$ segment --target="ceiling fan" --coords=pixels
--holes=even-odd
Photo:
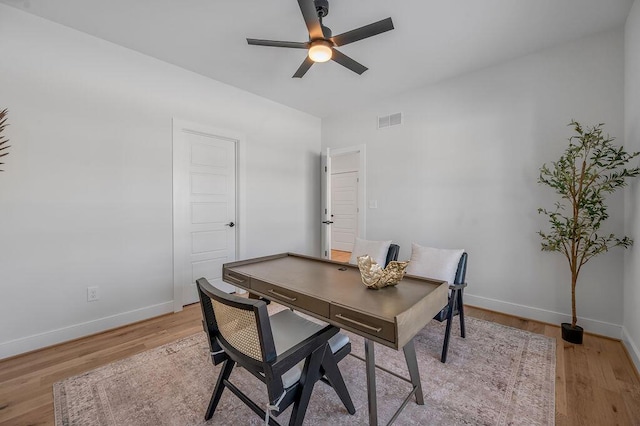
[[[297,0],[309,33],[309,42],[301,42],[278,41],[246,38],[249,45],[254,45],[289,48],[308,49],[308,55],[293,76],[293,78],[301,78],[315,62],[324,62],[332,60],[358,74],[365,72],[368,68],[359,63],[336,49],[338,47],[364,39],[394,29],[392,18],[387,18],[365,26],[334,36],[329,28],[323,25],[322,19],[328,15],[329,8],[328,0]]]

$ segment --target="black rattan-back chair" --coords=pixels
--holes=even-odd
[[[442,364],[446,362],[449,341],[453,316],[460,315],[460,327],[461,337],[465,338],[464,312],[463,297],[463,291],[467,284],[465,281],[468,254],[464,252],[461,257],[458,264],[455,277],[453,284],[449,286],[450,291],[448,304],[433,318],[441,322],[446,320],[447,322],[441,359]]]
[[[315,384],[319,380],[326,380],[334,389],[350,414],[355,414],[355,409],[333,353],[338,352],[346,355],[351,349],[346,335],[338,334],[339,329],[330,325],[323,326],[310,321],[289,310],[283,310],[269,317],[265,302],[225,293],[209,284],[205,278],[199,278],[197,283],[203,316],[203,325],[209,338],[212,360],[215,365],[224,363],[205,415],[205,420],[211,419],[226,387],[262,418],[267,418],[270,425],[279,425],[270,415],[277,416],[288,407],[293,404],[289,425],[301,425]],[[269,403],[266,411],[261,408],[229,380],[232,371],[236,363],[266,384]]]

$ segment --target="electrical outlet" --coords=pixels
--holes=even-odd
[[[94,287],[87,287],[87,301],[90,302],[99,300],[98,287],[96,286],[92,286]]]

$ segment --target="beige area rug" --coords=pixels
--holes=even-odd
[[[467,339],[459,338],[459,325],[456,317],[454,321],[447,362],[443,365],[439,360],[445,325],[434,320],[416,336],[415,343],[425,400],[425,406],[418,406],[412,398],[394,424],[403,425],[553,425],[555,420],[555,339],[473,318],[467,318]],[[257,425],[265,423],[229,391],[225,391],[214,417],[208,422],[204,422],[204,416],[220,367],[211,364],[204,332],[186,338],[53,384],[56,425],[108,426],[163,425]],[[355,415],[349,415],[332,389],[321,382],[315,386],[304,425],[368,425],[365,363],[348,355],[339,365],[357,411]],[[376,374],[379,424],[386,424],[409,391],[409,384],[379,369]],[[261,382],[244,370],[236,368],[230,378],[260,405],[266,404],[266,391]],[[403,353],[376,344],[376,363],[408,377]],[[353,353],[363,355],[363,339],[351,334]],[[287,424],[291,407],[276,419],[282,424]]]

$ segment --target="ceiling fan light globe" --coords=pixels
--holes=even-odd
[[[324,43],[316,43],[309,48],[308,55],[311,60],[315,62],[326,62],[330,60],[332,56],[332,51],[331,47]]]

